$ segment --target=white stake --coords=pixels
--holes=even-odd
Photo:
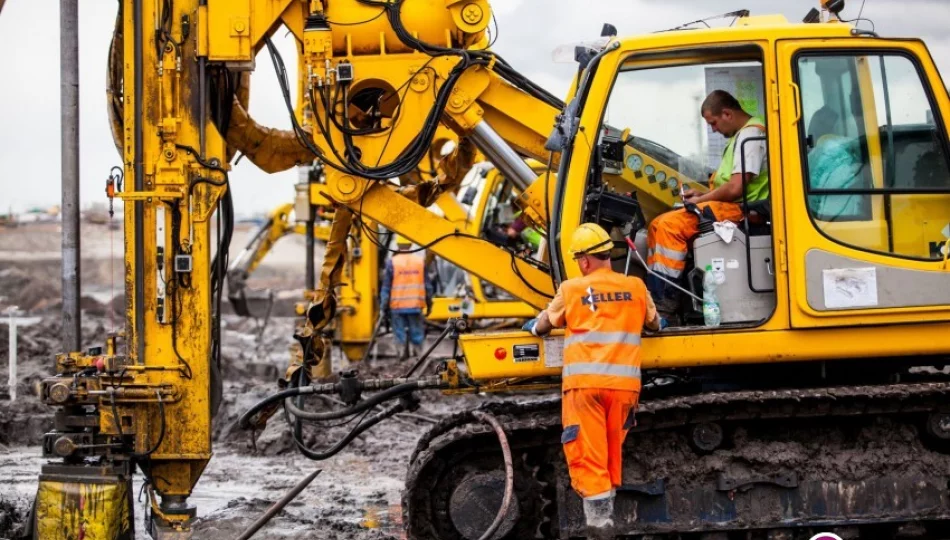
[[[12,402],[16,400],[17,370],[17,341],[16,318],[16,308],[14,307],[9,312],[9,378],[8,382],[10,401]]]

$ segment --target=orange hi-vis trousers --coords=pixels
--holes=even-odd
[[[569,469],[572,487],[585,499],[595,499],[609,495],[621,484],[622,462],[622,447],[638,401],[639,391],[579,388],[565,391],[562,397],[562,419],[563,425],[562,442]]]
[[[648,231],[648,254],[647,263],[653,271],[672,279],[679,278],[685,269],[688,245],[688,241],[698,234],[698,219],[696,215],[681,208],[664,213],[658,216],[650,223]],[[710,207],[717,220],[739,222],[743,217],[741,205],[737,203],[713,201],[696,205],[701,209]],[[660,300],[655,295],[656,291],[650,290],[654,295],[654,300]]]

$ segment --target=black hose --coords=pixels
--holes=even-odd
[[[314,412],[302,410],[299,406],[295,404],[290,400],[286,400],[284,403],[290,413],[299,420],[320,421],[334,420],[360,413],[370,409],[384,402],[415,390],[419,390],[417,383],[404,383],[373,395],[369,398],[358,403],[350,408],[335,411],[323,412]]]
[[[316,452],[311,449],[294,433],[294,442],[301,454],[310,459],[318,461],[327,459],[338,453],[358,436],[380,422],[390,417],[400,413],[406,410],[406,405],[401,401],[394,405],[362,422],[356,426],[343,438],[327,450],[320,452]]]
[[[507,516],[513,496],[513,464],[510,446],[504,431],[503,427],[493,415],[483,411],[474,411],[470,414],[475,418],[491,426],[495,432],[502,450],[504,463],[506,472],[505,487],[502,503],[492,523],[489,527],[481,536],[478,540],[489,540],[494,534]]]
[[[250,419],[256,414],[266,407],[274,403],[300,394],[303,387],[295,387],[272,394],[256,404],[239,418],[239,427],[246,429],[250,429]]]
[[[307,416],[300,415],[300,419],[317,420],[333,420],[362,412],[383,402],[394,398],[406,393],[419,389],[418,383],[404,383],[375,394],[367,399],[347,409],[322,413],[316,413],[303,411]],[[239,426],[243,429],[250,429],[250,419],[259,412],[271,404],[300,395],[313,393],[313,386],[302,386],[280,391],[265,398],[256,404],[243,414],[239,420]]]

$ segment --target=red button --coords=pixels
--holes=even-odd
[[[501,347],[500,347],[495,350],[494,355],[497,360],[504,360],[507,356],[507,352],[505,348]]]

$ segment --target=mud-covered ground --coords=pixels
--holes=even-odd
[[[393,418],[361,436],[333,458],[317,463],[302,457],[295,451],[285,423],[279,414],[274,416],[252,446],[249,434],[234,425],[240,414],[254,403],[277,389],[276,380],[288,363],[293,318],[273,317],[262,333],[256,320],[227,315],[223,322],[224,403],[214,421],[215,453],[189,501],[199,508],[194,538],[213,540],[234,538],[304,476],[318,467],[323,472],[294,502],[254,537],[262,539],[315,537],[341,540],[401,538],[400,498],[408,461],[415,444],[432,419],[473,404],[466,397],[447,400],[424,396],[418,416]],[[51,425],[51,413],[35,396],[35,384],[52,370],[55,354],[60,351],[61,316],[60,232],[57,224],[42,224],[0,229],[0,313],[14,305],[24,313],[18,326],[18,399],[11,404],[6,393],[8,334],[6,316],[0,324],[0,451],[0,539],[13,538],[22,526],[32,499],[43,460],[38,444]],[[83,223],[83,346],[99,345],[107,334],[124,326],[122,287],[122,232]],[[296,299],[301,291],[303,244],[299,237],[283,238],[248,284],[253,288],[268,287],[278,289],[280,298]],[[343,426],[320,431],[310,429],[305,438],[316,446],[334,442],[346,432]],[[382,357],[371,368],[380,375],[401,373],[407,366]],[[232,247],[232,258],[242,248],[251,228],[238,229]],[[144,504],[136,500],[137,538],[145,538],[142,520]],[[346,361],[335,354],[335,369],[346,368]],[[382,353],[392,349],[391,344],[381,343]]]

